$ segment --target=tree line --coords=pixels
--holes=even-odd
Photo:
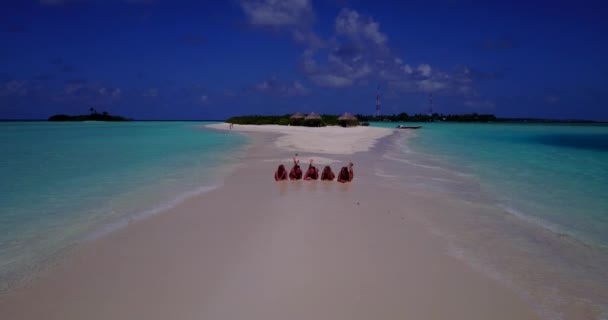
[[[432,122],[494,122],[498,120],[493,114],[480,114],[474,113],[470,114],[450,115],[435,113],[431,115],[423,114],[408,115],[407,113],[400,113],[398,114],[377,116],[357,114],[356,116],[357,120],[345,121],[340,121],[337,115],[323,114],[320,120],[310,119],[311,120],[299,119],[293,119],[290,114],[280,115],[252,115],[231,117],[225,122],[236,124],[262,125],[267,124],[305,126],[321,126],[336,125],[351,126],[360,124],[360,122]]]
[[[430,114],[419,114],[409,115],[406,113],[399,113],[399,114],[375,116],[371,115],[364,115],[360,114],[354,115],[361,121],[375,121],[398,122],[439,122],[443,121],[448,122],[493,122],[498,120],[496,116],[492,114],[476,114],[478,113],[449,115],[436,113]]]
[[[105,111],[98,113],[96,109],[90,107],[90,114],[86,115],[79,115],[73,116],[61,114],[55,115],[49,117],[48,121],[131,121],[131,119],[125,118],[120,116],[112,115]]]
[[[291,118],[291,114],[287,114],[283,115],[252,115],[231,117],[225,121],[228,123],[236,124],[259,125],[273,124],[278,125],[307,126],[330,126],[334,125],[351,126],[358,125],[360,121],[354,120],[348,121],[338,120],[338,115],[322,114],[320,119],[295,119]]]

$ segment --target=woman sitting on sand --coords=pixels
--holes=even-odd
[[[274,177],[275,179],[275,181],[287,180],[287,172],[283,164],[280,164],[276,172]]]
[[[298,159],[294,157],[293,160],[294,160],[294,164],[289,174],[289,178],[292,180],[300,180],[302,177],[302,171],[299,165],[299,161]]]
[[[336,181],[343,183],[350,182],[354,178],[353,163],[349,163],[348,168],[343,166],[338,176],[338,180]]]
[[[330,167],[331,166],[325,166],[321,175],[321,180],[324,181],[333,181],[335,177],[335,175],[332,171]]]
[[[304,180],[317,180],[319,176],[318,171],[318,169],[314,166],[313,165],[313,159],[311,159],[309,165],[309,167],[306,172],[304,176]]]

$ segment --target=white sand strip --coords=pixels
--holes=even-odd
[[[330,154],[350,154],[367,151],[373,146],[378,139],[385,137],[393,133],[393,130],[387,128],[369,127],[362,126],[345,128],[336,126],[320,127],[311,127],[268,125],[234,125],[233,129],[229,129],[229,124],[225,123],[205,125],[208,128],[246,132],[265,132],[282,134],[274,143],[276,146],[282,149],[291,151]]]

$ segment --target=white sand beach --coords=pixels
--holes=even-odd
[[[16,290],[0,300],[0,319],[333,319],[539,319],[531,305],[509,287],[469,266],[449,253],[447,243],[432,232],[420,217],[429,212],[468,210],[472,205],[413,190],[399,190],[375,184],[366,159],[377,140],[394,132],[389,129],[359,127],[355,128],[314,128],[235,125],[232,130],[244,132],[252,138],[253,143],[241,165],[226,180],[222,187],[189,199],[165,213],[142,220],[94,241],[85,244],[58,266],[23,288]],[[287,165],[294,152],[299,152],[303,164],[313,157],[319,165],[330,162],[335,170],[349,161],[355,162],[355,180],[349,184],[315,181],[273,181],[273,172],[280,163]],[[215,129],[229,130],[227,124],[210,126]]]
[[[358,126],[354,127],[344,128],[336,126],[331,126],[314,128],[295,126],[265,125],[261,126],[257,125],[235,125],[230,129],[228,123],[221,123],[219,124],[205,125],[209,128],[224,130],[231,130],[242,132],[266,132],[275,133],[280,135],[274,142],[275,146],[283,150],[318,153],[325,154],[352,154],[358,152],[368,151],[378,139],[385,137],[391,134],[392,130],[384,128]]]

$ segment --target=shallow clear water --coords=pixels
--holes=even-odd
[[[94,236],[124,224],[129,220],[160,211],[190,195],[203,192],[218,185],[223,175],[236,161],[240,151],[247,141],[244,136],[201,129],[201,123],[189,122],[140,122],[118,123],[90,122],[66,123],[31,122],[0,122],[0,146],[2,153],[0,160],[0,247],[0,277],[3,287],[63,249],[88,237]]]
[[[436,176],[447,171],[458,177],[467,177],[466,181],[478,183],[478,188],[469,189],[469,196],[478,193],[491,198],[510,212],[543,225],[559,232],[567,233],[585,241],[604,246],[608,245],[608,125],[536,124],[494,124],[425,123],[423,128],[405,133],[413,137],[400,140],[401,151],[409,153],[411,159],[421,166],[429,166]],[[453,185],[455,193],[467,191],[466,185]],[[372,125],[393,127],[393,124],[380,123]],[[425,156],[417,159],[416,154]],[[444,180],[442,186],[447,186]]]
[[[465,203],[465,209],[445,212],[423,212],[422,216],[437,235],[447,240],[450,245],[450,252],[468,264],[511,287],[532,304],[541,315],[548,319],[564,319],[577,318],[604,319],[608,313],[608,199],[608,125],[424,123],[420,130],[395,130],[395,134],[381,145],[380,157],[373,169],[376,176],[383,185],[412,187],[454,200],[455,206]],[[374,126],[395,127],[393,123],[375,123]]]

